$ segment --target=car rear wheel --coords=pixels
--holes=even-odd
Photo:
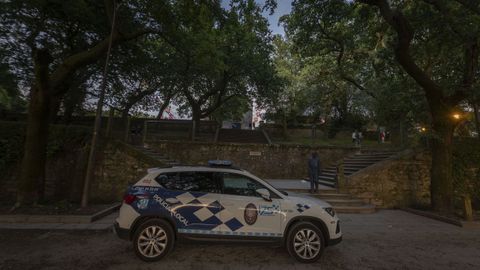
[[[324,242],[324,238],[322,233],[316,226],[309,222],[300,222],[293,225],[288,234],[286,246],[289,254],[297,260],[304,263],[312,263],[318,260],[322,255],[325,246]]]
[[[170,252],[174,245],[174,235],[173,230],[169,224],[165,221],[160,219],[150,219],[139,226],[134,235],[133,240],[134,249],[137,256],[144,261],[158,261]]]

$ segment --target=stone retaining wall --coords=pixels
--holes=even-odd
[[[338,161],[347,156],[353,155],[358,149],[346,147],[345,148],[337,147],[314,147],[291,145],[242,144],[220,144],[193,142],[180,142],[164,141],[162,142],[151,142],[147,143],[149,147],[162,153],[173,159],[177,160],[186,165],[206,165],[208,160],[216,159],[231,160],[237,166],[247,170],[260,177],[275,179],[294,179],[302,178],[307,176],[307,160],[310,154],[314,151],[318,152],[321,160],[322,166],[325,167]]]
[[[345,191],[358,197],[381,208],[389,208],[406,207],[414,205],[430,205],[430,170],[431,158],[429,154],[425,152],[414,152],[410,150],[401,153],[391,159],[379,163],[369,167],[353,175],[346,178]]]
[[[91,185],[90,200],[96,203],[108,203],[121,201],[129,185],[137,182],[147,173],[147,169],[163,165],[157,161],[142,154],[128,145],[124,143],[116,141],[116,142],[110,141],[105,147],[97,161],[94,180]]]

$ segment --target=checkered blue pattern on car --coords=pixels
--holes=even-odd
[[[188,222],[188,226],[181,226],[184,224],[178,224],[179,226],[189,230],[200,231],[211,231],[221,225],[223,225],[227,228],[233,232],[243,227],[244,225],[240,220],[230,215],[222,214],[228,212],[222,204],[213,196],[208,193],[198,192],[172,191],[164,189],[161,189],[158,194],[170,203],[175,212],[183,216]]]
[[[304,204],[297,204],[296,206],[296,210],[301,213],[311,208],[309,207],[311,206]]]

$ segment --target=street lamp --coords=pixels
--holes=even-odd
[[[456,120],[459,120],[461,117],[462,116],[458,113],[454,113],[453,115],[452,113],[452,117]]]

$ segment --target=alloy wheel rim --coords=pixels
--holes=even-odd
[[[294,238],[294,249],[296,254],[303,259],[311,259],[315,257],[319,254],[321,248],[321,244],[319,235],[314,231],[310,229],[302,229],[297,232]]]
[[[139,237],[137,242],[139,251],[142,255],[146,257],[151,258],[161,255],[165,251],[168,240],[165,230],[159,226],[153,225],[145,228],[141,233]]]

